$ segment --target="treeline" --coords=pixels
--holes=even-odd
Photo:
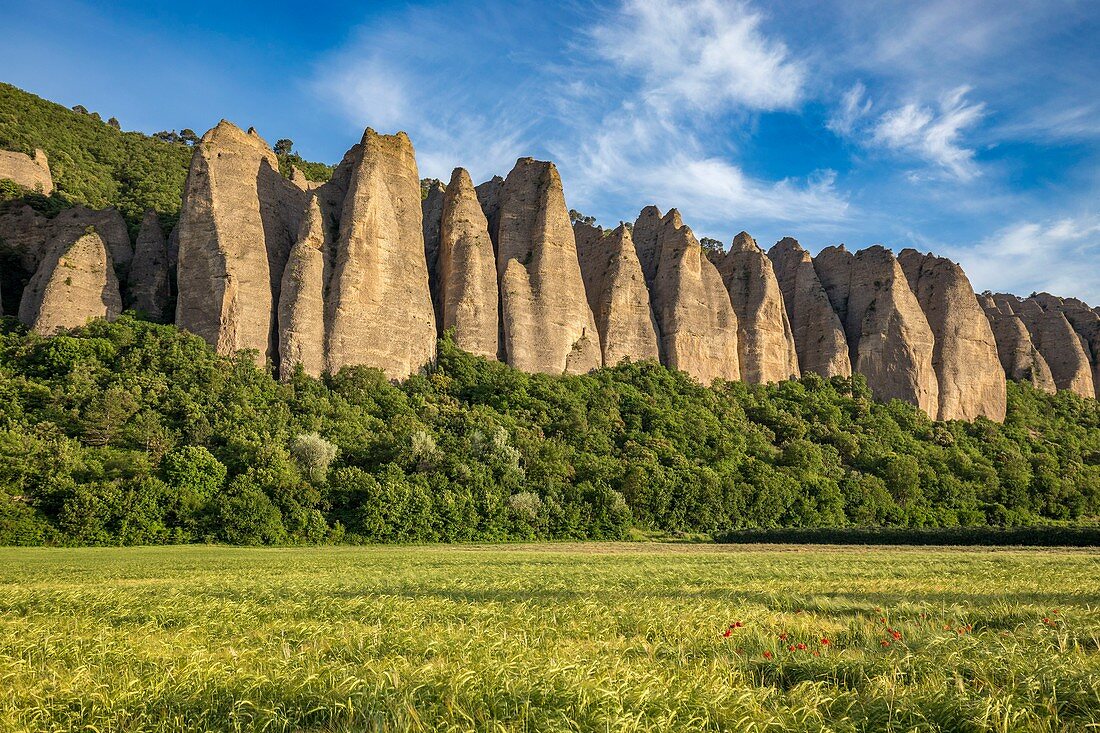
[[[438,362],[428,374],[391,385],[378,371],[355,367],[319,381],[302,375],[280,384],[247,356],[218,358],[199,337],[125,317],[47,340],[27,333],[8,318],[0,332],[0,544],[53,544],[390,542],[623,537],[633,529],[717,535],[739,529],[794,527],[964,527],[1080,523],[1100,514],[1100,406],[1066,392],[1053,396],[1010,383],[1007,422],[937,423],[906,403],[875,404],[861,378],[825,380],[814,375],[768,387],[722,382],[709,388],[652,363],[625,364],[584,376],[531,375],[468,355],[443,339]]]

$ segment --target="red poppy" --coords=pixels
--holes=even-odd
[[[885,648],[890,646],[891,642],[886,639],[884,639],[880,641],[881,646]]]
[[[891,636],[896,640],[901,640],[902,636],[901,632],[893,629],[888,629]]]
[[[1053,612],[1053,614],[1057,614],[1056,615],[1060,613],[1059,609],[1054,609]]]
[[[728,629],[723,632],[722,636],[726,638],[730,637],[733,630],[729,629]]]
[[[826,637],[821,639],[820,643],[822,644],[820,645],[826,646],[830,644],[830,640]]]
[[[773,654],[769,651],[764,651],[763,654],[764,659],[770,660],[773,656]]]
[[[807,645],[804,643],[798,643],[796,646],[797,649],[801,651],[807,649]]]
[[[743,627],[743,622],[739,621],[735,621],[732,625],[732,628],[739,628]]]
[[[789,640],[788,639],[788,634],[789,633],[786,632],[779,634],[779,639],[785,641]]]
[[[788,645],[788,651],[795,651],[795,646],[793,645]]]

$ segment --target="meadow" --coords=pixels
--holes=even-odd
[[[742,731],[1084,731],[1100,726],[1100,553],[1090,550],[671,545],[624,543],[499,546],[350,547],[253,549],[207,546],[113,549],[0,549],[0,730],[7,731]]]

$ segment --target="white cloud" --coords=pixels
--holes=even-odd
[[[381,58],[370,56],[362,59],[350,59],[340,65],[337,74],[329,73],[316,77],[313,82],[314,90],[322,96],[335,102],[344,114],[350,118],[383,131],[409,124],[414,119],[410,116],[411,106],[405,90],[410,89],[406,74]]]
[[[827,127],[838,135],[845,136],[852,134],[857,123],[869,113],[872,107],[872,100],[865,99],[866,88],[862,82],[856,82],[843,96],[839,107],[827,122]]]
[[[939,167],[957,179],[966,180],[975,177],[978,173],[973,150],[962,145],[961,140],[963,131],[975,125],[984,115],[984,103],[971,104],[964,99],[970,88],[963,86],[953,90],[940,100],[938,113],[928,107],[910,103],[887,112],[880,117],[874,126],[870,143],[911,154]]]
[[[1008,291],[1024,296],[1036,291],[1046,291],[1064,297],[1078,297],[1094,305],[1100,305],[1100,269],[1082,264],[1096,262],[1100,255],[1100,215],[1036,221],[1019,221],[999,230],[973,247],[948,247],[943,253],[958,260],[970,278],[976,290]]]
[[[716,0],[626,0],[617,18],[596,28],[593,33],[598,52],[627,72],[640,74],[644,81],[642,95],[647,103],[665,107],[686,104],[698,110],[713,110],[736,105],[763,110],[791,108],[801,99],[806,70],[789,55],[786,45],[765,35],[761,30],[762,16],[739,2],[720,2]]]

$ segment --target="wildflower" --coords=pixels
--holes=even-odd
[[[772,659],[773,655],[772,652],[768,651],[764,651],[763,654],[764,659],[768,660]]]
[[[823,637],[820,641],[821,645],[826,646],[830,645],[830,641],[827,637]]]
[[[886,623],[887,621],[886,617],[881,617],[880,620],[881,623]]]
[[[787,632],[782,632],[784,633],[779,634],[779,639],[783,641],[787,641],[789,636]]]
[[[803,651],[807,649],[807,645],[804,643],[799,643],[795,646],[799,651]]]
[[[1052,613],[1056,615],[1060,613],[1060,610],[1058,609],[1053,609]]]
[[[886,639],[881,639],[880,644],[883,648],[887,648],[891,645],[890,641]]]
[[[742,621],[736,621],[730,626],[733,628],[740,628],[744,625]]]
[[[888,629],[888,631],[894,640],[901,640],[902,636],[901,632],[893,629]]]
[[[722,637],[726,638],[730,637],[732,633],[732,629],[727,629],[723,632]]]
[[[791,652],[795,651],[795,646],[793,645],[788,645],[788,651],[792,651]]]

